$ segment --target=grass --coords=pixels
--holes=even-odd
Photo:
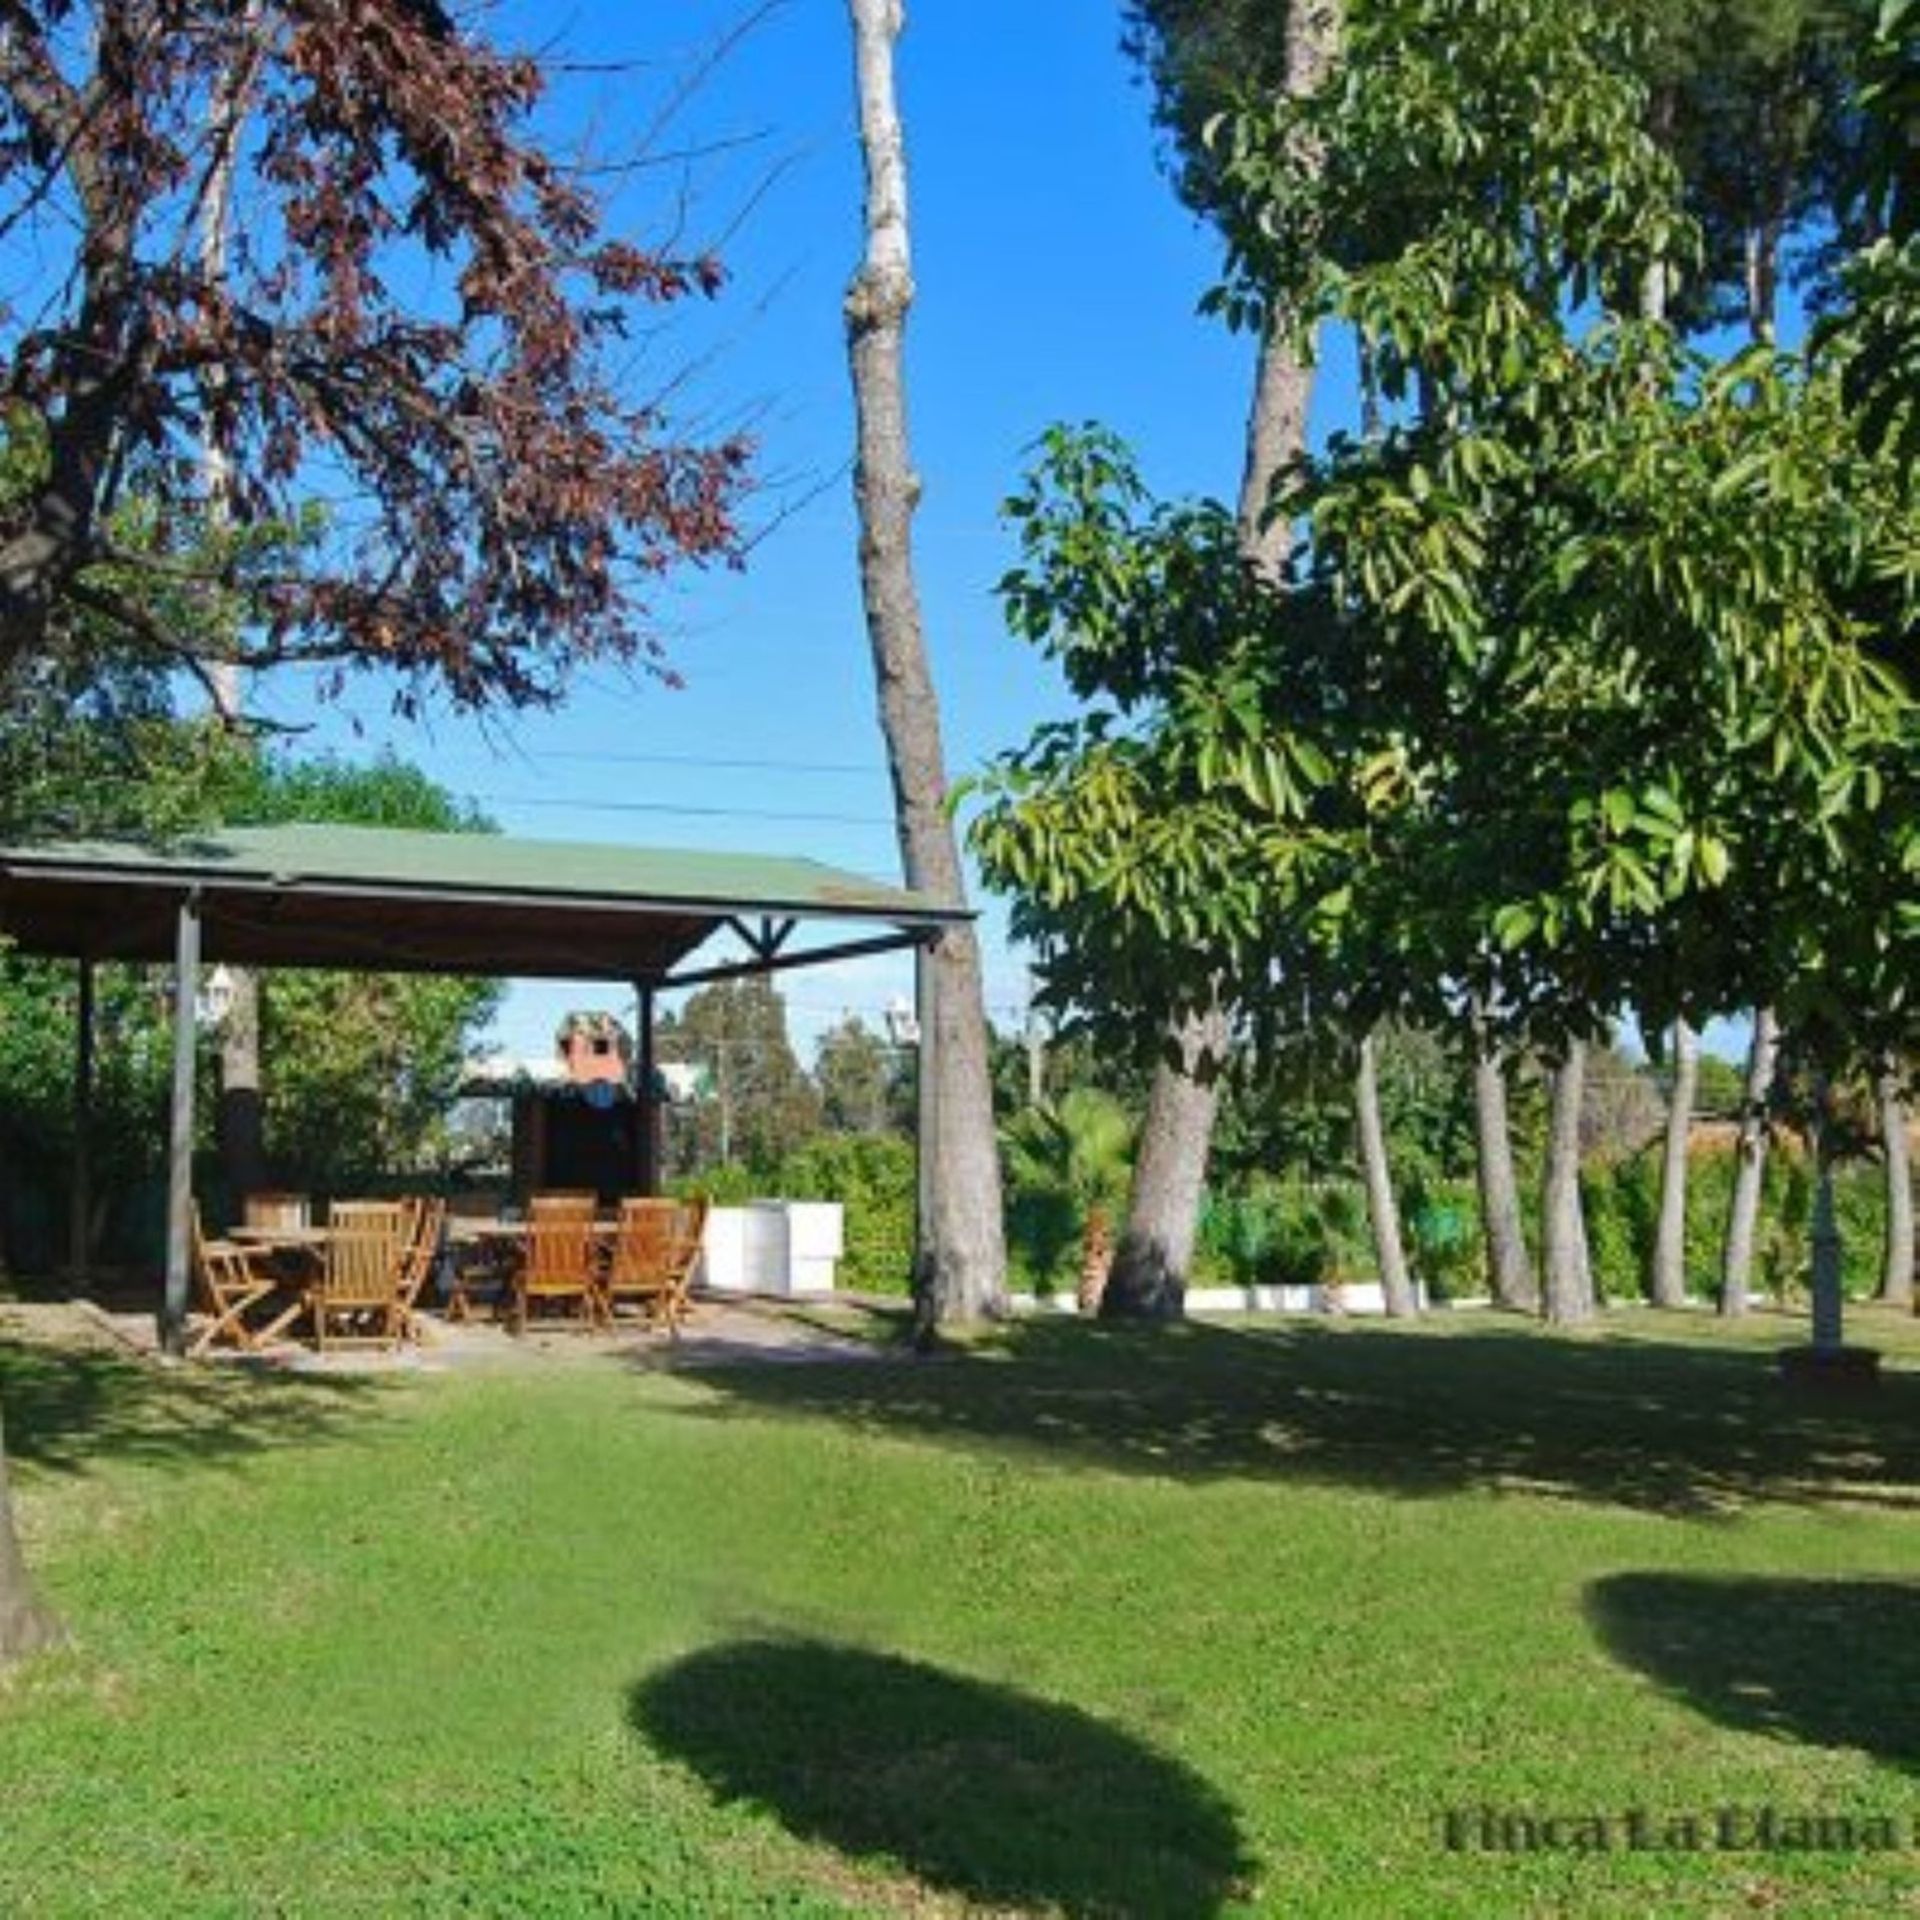
[[[1142,1335],[1038,1323],[954,1357],[663,1374],[596,1366],[350,1382],[154,1372],[104,1356],[0,1345],[0,1383],[32,1554],[78,1645],[0,1682],[0,1912],[39,1915],[1074,1913],[1472,1916],[1919,1913],[1920,1349],[1908,1322],[1860,1313],[1851,1330],[1898,1357],[1877,1397],[1839,1404],[1786,1396],[1768,1364],[1789,1329],[1617,1315],[1600,1337],[1557,1338],[1465,1313],[1414,1331],[1314,1325]],[[1484,1814],[1705,1817],[1722,1807],[1844,1817],[1896,1849],[1718,1849],[1486,1850]]]

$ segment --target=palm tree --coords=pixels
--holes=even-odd
[[[1069,1200],[1081,1225],[1081,1263],[1076,1298],[1082,1315],[1098,1312],[1114,1254],[1113,1219],[1126,1200],[1137,1124],[1122,1104],[1109,1093],[1076,1087],[1053,1102],[1027,1108],[1003,1129],[1002,1138],[1016,1185],[1059,1192]]]

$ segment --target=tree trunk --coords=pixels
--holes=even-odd
[[[1673,1082],[1665,1128],[1658,1220],[1649,1279],[1651,1303],[1657,1307],[1676,1308],[1686,1304],[1685,1243],[1689,1148],[1698,1074],[1698,1038],[1689,1023],[1676,1019],[1671,1036]]]
[[[38,1599],[25,1566],[14,1522],[3,1432],[0,1433],[0,1668],[14,1660],[60,1643],[65,1637],[64,1630]]]
[[[1219,1078],[1227,1053],[1227,1020],[1218,1008],[1174,1028],[1171,1041],[1182,1049],[1178,1066],[1164,1066],[1155,1076],[1141,1130],[1128,1218],[1102,1300],[1102,1315],[1113,1318],[1176,1318],[1183,1312],[1185,1287],[1196,1231],[1209,1142],[1219,1100]]]
[[[1886,1235],[1878,1299],[1887,1304],[1914,1306],[1915,1235],[1914,1205],[1908,1113],[1899,1063],[1888,1060],[1875,1078],[1886,1183]]]
[[[1110,1219],[1105,1205],[1097,1202],[1089,1205],[1083,1231],[1081,1266],[1075,1303],[1081,1315],[1091,1317],[1099,1313],[1113,1261],[1113,1249]]]
[[[1127,1222],[1103,1311],[1127,1313],[1137,1299],[1154,1316],[1180,1312],[1218,1101],[1217,1088],[1190,1080],[1185,1063],[1224,1055],[1226,1023],[1211,1012],[1172,1019],[1152,1078]],[[1314,374],[1312,357],[1298,351],[1280,323],[1270,323],[1263,334],[1244,445],[1243,471],[1237,512],[1242,552],[1265,573],[1277,580],[1291,550],[1292,530],[1284,520],[1269,520],[1267,506],[1276,477],[1305,452]],[[1297,98],[1320,85],[1338,49],[1341,23],[1339,0],[1302,0],[1286,9],[1286,91]]]
[[[1545,1169],[1542,1219],[1543,1311],[1548,1322],[1564,1325],[1580,1324],[1592,1318],[1595,1304],[1587,1252],[1580,1186],[1580,1123],[1584,1088],[1585,1044],[1575,1041],[1552,1076],[1548,1146]]]
[[[845,316],[855,402],[857,439],[854,490],[860,524],[860,573],[906,882],[946,905],[964,903],[962,872],[950,817],[937,700],[925,646],[912,557],[911,526],[920,491],[909,448],[903,354],[905,323],[913,299],[904,144],[895,100],[893,50],[905,20],[898,0],[849,0],[855,46],[860,135],[865,167],[865,253],[846,295]],[[1005,1261],[998,1154],[993,1124],[986,1019],[977,937],[970,925],[943,933],[930,955],[933,1071],[922,1094],[935,1102],[939,1148],[915,1285],[919,1331],[1003,1311]]]
[[[1771,1008],[1756,1009],[1736,1149],[1736,1158],[1723,1253],[1720,1313],[1730,1316],[1745,1313],[1750,1301],[1751,1276],[1769,1140],[1768,1107],[1777,1065],[1779,1042],[1778,1024]]]
[[[1380,1102],[1374,1034],[1368,1033],[1360,1040],[1354,1090],[1357,1138],[1385,1310],[1390,1317],[1405,1318],[1418,1313],[1418,1302],[1406,1265]]]
[[[1810,1133],[1815,1179],[1811,1232],[1811,1327],[1813,1348],[1820,1353],[1837,1353],[1844,1343],[1842,1269],[1842,1250],[1833,1190],[1832,1102],[1829,1084],[1824,1072],[1815,1075]]]
[[[1496,1307],[1534,1313],[1539,1310],[1539,1294],[1525,1240],[1514,1168],[1504,1059],[1483,1021],[1477,1023],[1473,1081],[1478,1185],[1490,1291]]]
[[[219,1102],[215,1120],[224,1180],[236,1210],[247,1195],[267,1186],[261,1085],[259,976],[250,970],[234,970],[230,1008],[221,1033]],[[233,182],[240,136],[266,47],[258,32],[260,0],[246,0],[238,20],[239,52],[210,103],[206,134],[214,156],[207,175],[199,222],[200,267],[209,289],[225,289]],[[204,417],[202,455],[209,533],[217,537],[230,528],[236,517],[233,461],[225,438],[227,385],[224,369],[215,366],[203,378]],[[201,663],[216,715],[228,728],[239,725],[243,696],[243,674],[231,659],[217,655]],[[216,604],[209,609],[209,628],[229,639],[234,610]]]
[[[246,1195],[267,1187],[260,1067],[260,1007],[259,976],[251,970],[232,970],[232,998],[220,1032],[221,1090],[215,1123],[222,1169],[230,1200],[237,1210]]]

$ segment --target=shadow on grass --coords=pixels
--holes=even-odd
[[[106,1458],[209,1464],[245,1457],[276,1445],[308,1442],[364,1426],[373,1415],[380,1384],[370,1379],[191,1367],[165,1369],[101,1348],[0,1341],[0,1416],[10,1459],[55,1472],[77,1473]]]
[[[1610,1654],[1703,1714],[1729,1727],[1823,1747],[1860,1749],[1911,1771],[1920,1770],[1920,1586],[1892,1581],[1701,1576],[1629,1572],[1595,1582],[1587,1591],[1586,1613]]]
[[[1777,1378],[1772,1350],[1753,1339],[1706,1342],[1608,1335],[1568,1339],[1480,1316],[1408,1330],[1354,1322],[1241,1329],[1191,1324],[1156,1330],[1026,1321],[979,1348],[887,1365],[712,1369],[699,1377],[721,1399],[700,1411],[717,1418],[742,1408],[957,1444],[1026,1449],[1061,1462],[1180,1478],[1255,1477],[1350,1485],[1421,1497],[1471,1488],[1517,1491],[1681,1515],[1715,1515],[1761,1501],[1854,1503],[1904,1510],[1920,1507],[1920,1374],[1892,1371],[1873,1394],[1837,1401],[1789,1393]]]
[[[632,1723],[653,1748],[690,1766],[716,1796],[767,1808],[790,1832],[982,1902],[1044,1907],[1070,1915],[1150,1915],[1203,1920],[1239,1892],[1250,1867],[1232,1808],[1190,1769],[1079,1711],[925,1664],[817,1640],[754,1639],[723,1644],[688,1657],[635,1686],[629,1699]]]

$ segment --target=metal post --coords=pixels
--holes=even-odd
[[[184,1350],[190,1271],[189,1213],[192,1202],[192,1171],[196,1050],[196,994],[201,945],[200,901],[196,890],[182,899],[177,920],[174,989],[174,1035],[167,1251],[164,1302],[160,1323],[161,1344],[166,1351],[177,1354]]]
[[[69,1267],[75,1278],[82,1278],[90,1267],[91,1152],[94,1070],[95,977],[93,960],[82,956],[77,965],[77,1002],[73,1094],[74,1122],[69,1240]]]
[[[636,1074],[635,1095],[638,1121],[637,1174],[639,1190],[643,1196],[654,1196],[660,1191],[660,1165],[655,1050],[655,992],[650,985],[636,982]]]
[[[938,1236],[935,1221],[935,1188],[938,1160],[937,1031],[934,951],[928,943],[915,946],[915,1009],[918,1034],[916,1085],[916,1222],[913,1284],[923,1327],[933,1309],[932,1293]]]

